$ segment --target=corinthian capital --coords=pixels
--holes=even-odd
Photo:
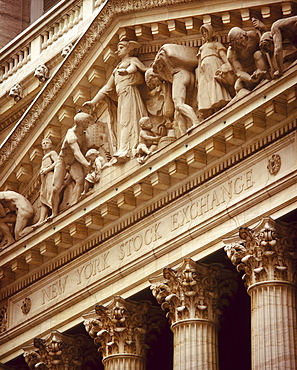
[[[153,307],[150,302],[146,301],[135,302],[116,296],[108,306],[104,306],[97,304],[95,307],[95,313],[84,315],[84,324],[88,333],[94,340],[104,358],[111,355],[120,354],[128,354],[141,356],[145,357],[150,339],[150,335],[154,329],[159,331],[163,324],[164,318],[161,317],[157,307]]]
[[[295,267],[297,255],[296,251],[297,231],[296,227],[284,223],[276,222],[270,217],[265,217],[255,229],[251,229],[244,227],[239,227],[239,237],[228,238],[224,240],[226,253],[232,263],[236,266],[238,271],[244,271],[244,279],[248,288],[255,283],[269,281],[284,281],[292,283],[296,283]]]
[[[225,269],[219,264],[212,264],[208,265],[194,262],[192,259],[185,259],[182,265],[176,270],[169,268],[164,268],[162,277],[157,277],[150,280],[152,292],[158,302],[164,310],[168,310],[167,316],[172,324],[181,320],[190,319],[205,319],[213,322],[218,323],[222,305],[226,303],[225,296],[231,296],[236,289],[237,285],[231,272]]]
[[[78,370],[83,369],[83,359],[86,354],[91,355],[95,358],[97,354],[91,353],[92,349],[86,337],[83,335],[72,336],[66,335],[54,330],[50,334],[46,339],[35,338],[32,345],[24,347],[24,356],[29,368],[32,369],[46,370],[50,369],[61,370],[67,369],[72,370]]]

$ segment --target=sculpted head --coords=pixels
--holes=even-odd
[[[151,89],[153,89],[162,84],[162,80],[159,77],[153,70],[154,69],[150,68],[145,72],[145,81],[147,86]]]
[[[152,129],[152,127],[153,127],[149,117],[142,117],[139,121],[139,126],[143,129]]]
[[[68,54],[69,54],[73,47],[73,45],[71,44],[69,44],[63,48],[61,54],[64,59]]]
[[[269,32],[265,32],[261,37],[259,45],[261,50],[266,53],[271,52],[274,50],[274,44],[272,34],[269,30]]]
[[[34,77],[38,78],[41,82],[43,82],[47,79],[49,78],[49,69],[44,65],[38,65],[35,70],[34,73]]]
[[[89,114],[82,112],[80,112],[76,114],[74,118],[74,123],[75,125],[83,128],[84,129],[86,129],[93,121],[93,117]]]
[[[8,94],[9,94],[10,97],[13,97],[16,102],[20,100],[22,97],[22,92],[23,92],[22,88],[20,84],[16,84],[14,85],[13,85]]]
[[[247,32],[242,29],[238,27],[233,27],[229,32],[227,38],[227,40],[230,46],[236,50],[241,50],[246,48],[247,44],[247,38],[248,40]]]
[[[41,143],[42,148],[43,150],[50,149],[53,147],[53,144],[50,138],[44,138]]]
[[[211,24],[203,24],[200,28],[200,30],[202,37],[203,42],[212,41],[216,40],[216,36],[213,28]]]
[[[88,161],[94,161],[100,154],[98,150],[92,148],[87,151],[85,156]]]
[[[133,54],[134,50],[140,48],[141,45],[138,42],[134,41],[129,41],[123,40],[118,43],[118,45],[116,53],[121,59],[123,56],[130,55],[130,56]]]

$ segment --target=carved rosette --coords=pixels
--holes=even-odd
[[[231,272],[222,268],[221,264],[212,264],[208,265],[194,262],[192,259],[185,259],[182,265],[176,270],[169,268],[163,269],[163,278],[150,279],[152,292],[163,310],[168,310],[167,317],[172,325],[183,320],[200,319],[209,321],[218,324],[221,313],[222,306],[227,303],[227,297],[232,295],[237,288],[237,284]]]
[[[92,338],[102,354],[104,359],[110,356],[125,355],[133,355],[142,357],[144,359],[146,356],[146,352],[149,347],[148,343],[153,336],[153,331],[160,331],[164,323],[164,318],[161,316],[157,307],[153,307],[150,302],[145,301],[135,302],[123,299],[117,295],[107,307],[97,304],[95,307],[95,314],[85,315],[85,319],[84,323],[87,331]]]
[[[35,338],[33,344],[23,348],[25,360],[31,370],[37,368],[43,370],[53,369],[58,370],[65,370],[63,369],[74,370],[83,369],[84,357],[89,351],[90,346],[88,343],[87,338],[83,335],[78,335],[74,337],[66,335],[54,330],[50,334],[46,339]]]
[[[225,240],[225,250],[232,263],[236,266],[238,271],[244,271],[243,277],[248,288],[257,283],[269,281],[281,281],[296,284],[296,263],[297,255],[296,251],[297,229],[291,226],[275,221],[269,217],[265,217],[261,222],[254,230],[244,227],[239,228],[239,237],[231,238]]]

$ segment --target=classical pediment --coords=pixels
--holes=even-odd
[[[19,100],[8,94],[1,94],[0,100],[3,104],[3,120],[0,124],[1,133],[11,130],[0,149],[0,192],[15,191],[31,202],[34,216],[26,226],[30,229],[16,240],[1,247],[0,279],[3,299],[10,300],[11,307],[18,307],[29,294],[36,303],[28,317],[32,327],[39,324],[43,317],[50,318],[57,312],[70,309],[70,296],[73,304],[79,304],[86,287],[91,293],[101,291],[106,301],[110,296],[109,284],[117,284],[120,275],[123,280],[123,291],[132,291],[131,271],[149,270],[148,275],[155,273],[149,266],[157,259],[165,263],[167,253],[178,250],[170,263],[178,264],[185,255],[192,257],[204,254],[209,245],[215,250],[220,239],[234,234],[238,223],[256,223],[269,206],[271,211],[281,215],[293,207],[291,190],[296,182],[296,164],[294,159],[297,95],[297,63],[286,65],[283,75],[278,78],[265,78],[253,87],[246,86],[236,94],[234,88],[222,104],[200,113],[197,101],[197,67],[204,41],[200,32],[201,25],[212,26],[218,35],[217,40],[224,50],[228,48],[228,31],[235,26],[247,31],[254,30],[252,17],[260,17],[269,29],[275,20],[296,14],[294,8],[287,3],[275,2],[265,6],[253,1],[250,7],[242,8],[242,4],[232,5],[217,1],[148,0],[131,1],[109,0],[94,9],[94,14],[86,21],[78,20],[77,32],[69,31],[69,38],[54,40],[56,20],[52,19],[42,34],[45,55],[53,50],[50,59],[35,63],[3,77],[2,84],[7,88],[18,81],[23,89]],[[116,53],[120,41],[137,43],[137,61],[143,80],[140,93],[153,124],[154,134],[158,139],[154,149],[133,158],[131,147],[126,160],[118,160],[111,136],[112,126],[111,109],[106,100],[101,99],[91,108],[83,103],[93,100],[100,89],[107,85],[120,59]],[[40,168],[44,154],[42,144],[44,138],[51,139],[54,151],[59,154],[68,130],[74,125],[74,117],[79,110],[92,115],[94,122],[86,129],[87,149],[96,149],[108,165],[102,168],[100,179],[91,174],[92,189],[87,188],[79,199],[71,204],[73,185],[70,180],[60,193],[58,213],[39,222],[41,209],[40,200],[41,185]],[[180,68],[193,78],[192,102],[187,114],[175,100],[172,117],[161,114],[162,126],[151,118],[157,116],[157,102],[148,103],[148,88],[144,82],[144,72],[161,55],[165,56],[165,71],[159,73],[172,91],[172,81]],[[27,323],[18,318],[9,327],[12,339],[19,332],[24,333]],[[38,65],[45,65],[48,69],[43,76],[32,76]],[[71,8],[68,23],[80,14]],[[131,113],[136,103],[131,99],[129,108],[124,108]],[[54,307],[56,290],[60,292],[59,301]],[[280,203],[276,198],[278,193],[283,194]],[[143,286],[145,277],[139,275],[139,280]],[[60,41],[59,47],[53,45]]]
[[[138,55],[144,66],[149,67],[163,44],[180,44],[193,49],[193,57],[202,42],[197,26],[204,22],[216,28],[222,42],[226,44],[227,33],[231,26],[240,25],[250,29],[253,10],[234,10],[232,14],[211,7],[212,12],[205,14],[205,9],[195,2],[191,6],[191,17],[188,16],[188,7],[184,1],[162,2],[118,2],[108,1],[76,42],[57,68],[47,77],[38,93],[1,147],[1,166],[3,173],[1,184],[3,190],[17,190],[30,199],[32,204],[37,204],[40,184],[38,172],[42,155],[40,144],[43,137],[50,137],[58,151],[67,130],[72,125],[75,112],[79,109],[84,109],[83,102],[91,99],[106,82],[119,59],[115,53],[118,40],[134,40],[141,44]],[[135,159],[123,164],[118,164],[103,171],[100,185],[96,185],[94,194],[84,199],[83,214],[78,215],[64,205],[64,210],[59,216],[58,228],[55,219],[41,227],[51,230],[42,243],[60,239],[60,234],[79,238],[88,236],[88,227],[108,230],[107,222],[125,218],[133,208],[141,210],[140,200],[153,197],[167,203],[166,197],[160,196],[161,192],[172,188],[170,199],[174,200],[178,182],[190,190],[218,175],[222,169],[230,168],[273,140],[273,135],[278,135],[283,119],[290,116],[295,104],[295,66],[291,66],[282,78],[264,82],[252,91],[235,97],[229,104],[198,124],[173,139],[169,137],[163,146],[143,164]],[[106,104],[101,104],[93,111],[98,121],[109,121]],[[39,228],[26,235],[33,249],[40,249]],[[102,136],[106,140],[108,126],[103,122],[100,132],[91,133],[96,145],[102,144]],[[25,254],[21,248],[22,242],[18,242],[20,249],[14,256],[23,259]],[[294,122],[287,122],[285,133],[294,129]],[[108,159],[112,155],[109,143],[106,148]],[[264,137],[257,139],[258,145],[253,139],[257,133]],[[139,15],[136,20],[130,18],[136,11]],[[112,226],[112,231],[126,226]],[[271,7],[271,17],[274,12],[276,5]],[[165,2],[168,6],[168,12],[163,9]],[[74,207],[80,209],[80,201]],[[282,94],[285,85],[287,94]],[[7,254],[7,264],[11,257]],[[60,242],[53,242],[57,247]],[[177,15],[176,8],[181,9]]]

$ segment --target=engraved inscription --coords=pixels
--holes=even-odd
[[[120,244],[120,249],[119,260],[123,260],[126,257],[130,256],[133,252],[138,251],[145,245],[146,246],[162,238],[162,236],[160,233],[159,229],[161,222],[160,222],[153,224],[151,227],[147,228],[142,232],[126,240]]]
[[[43,299],[42,304],[44,304],[56,298],[65,292],[65,291],[67,280],[68,275],[66,275],[66,276],[58,280],[52,284],[48,285],[46,288],[42,289],[42,295]]]
[[[107,252],[100,255],[100,256],[93,259],[89,262],[76,269],[75,272],[77,276],[77,285],[81,284],[83,280],[87,280],[110,267],[109,263],[107,261],[108,256],[109,252]]]
[[[174,231],[200,216],[219,206],[229,200],[238,195],[244,191],[252,187],[254,183],[252,179],[252,169],[243,174],[229,181],[225,184],[205,194],[194,201],[190,204],[180,209],[176,212],[172,214],[171,219],[171,231]]]

